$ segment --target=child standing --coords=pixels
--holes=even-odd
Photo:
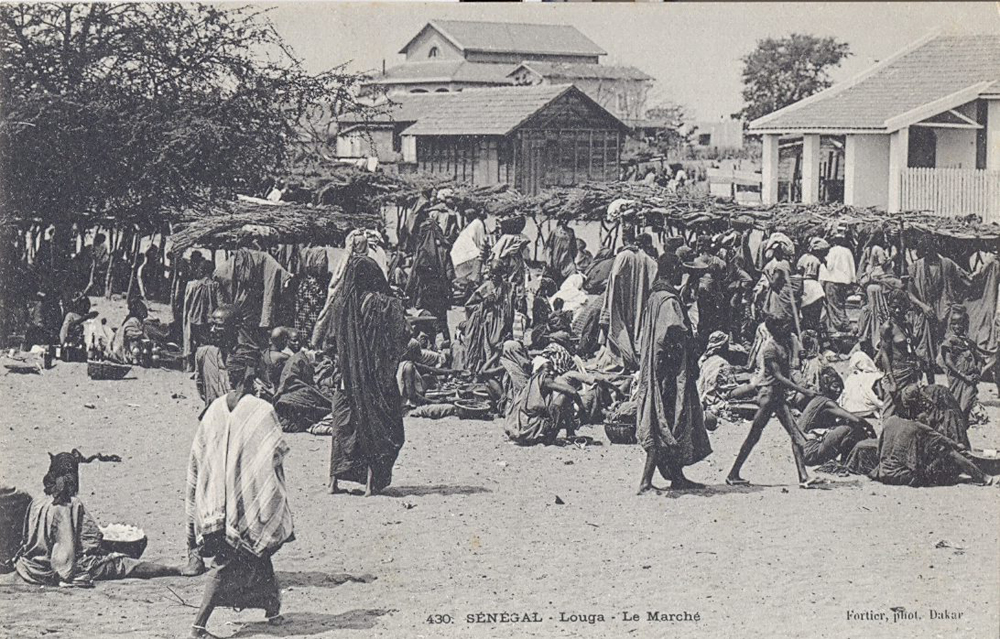
[[[970,415],[978,400],[978,385],[985,363],[985,354],[979,346],[968,337],[969,317],[965,308],[961,306],[954,306],[949,314],[948,333],[940,348],[940,365],[946,371],[950,390],[958,402],[967,421],[971,422]]]

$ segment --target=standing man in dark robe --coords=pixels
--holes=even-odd
[[[670,481],[672,490],[698,489],[704,486],[685,478],[683,468],[705,459],[712,451],[704,421],[704,416],[696,385],[698,373],[693,350],[694,340],[691,325],[680,297],[679,287],[682,273],[682,265],[676,253],[669,251],[660,256],[657,274],[643,315],[637,405],[637,438],[647,455],[639,488],[639,495],[653,490],[652,479],[655,470]]]
[[[624,245],[616,257],[611,269],[602,320],[607,320],[607,344],[602,364],[609,369],[635,370],[639,366],[638,343],[643,311],[650,286],[656,274],[657,264],[651,257],[637,247],[635,230],[627,225],[623,231]]]
[[[281,324],[278,317],[283,295],[291,283],[292,275],[269,254],[260,249],[240,248],[233,257],[231,289],[237,324],[237,350],[255,350],[258,356],[267,347],[270,329]]]
[[[961,303],[971,283],[971,276],[952,260],[940,255],[933,239],[925,238],[917,245],[917,260],[910,265],[908,289],[911,297],[922,312],[926,321],[915,327],[918,354],[924,363],[929,383],[933,384],[939,347],[943,341],[948,318],[952,305]]]
[[[455,276],[450,254],[450,249],[437,220],[432,216],[420,227],[420,237],[406,289],[406,293],[415,307],[425,310],[437,319],[438,331],[442,333],[446,339],[450,339],[447,321],[447,313],[451,306],[452,283]]]
[[[576,272],[577,241],[574,230],[569,227],[568,220],[563,218],[558,220],[557,225],[549,241],[547,268],[548,274],[557,284],[561,284],[568,276]]]

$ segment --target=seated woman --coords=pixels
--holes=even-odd
[[[516,340],[508,340],[503,344],[498,365],[480,372],[477,379],[486,383],[494,409],[498,414],[506,416],[510,411],[513,405],[513,399],[530,380],[530,373],[531,361],[523,344]]]
[[[289,330],[284,327],[276,327],[271,332],[268,349],[261,355],[261,367],[260,382],[264,385],[265,395],[261,395],[265,400],[273,397],[280,383],[285,366],[290,357],[289,353],[285,352],[289,341]]]
[[[996,485],[998,477],[985,475],[964,454],[965,446],[945,436],[923,423],[909,418],[914,417],[925,411],[920,391],[916,386],[909,386],[901,394],[902,413],[907,417],[893,416],[886,419],[878,443],[878,464],[869,475],[872,479],[889,485],[926,486],[953,484],[963,472],[979,485]]]
[[[930,427],[942,435],[959,444],[965,449],[971,448],[968,436],[968,422],[956,398],[946,386],[933,384],[920,387],[916,389],[919,407],[916,413],[914,419]]]
[[[140,343],[145,337],[144,322],[148,316],[148,310],[144,302],[136,297],[128,303],[128,313],[122,324],[117,330],[112,341],[109,359],[119,363],[128,364],[137,364],[141,360],[137,352],[141,347]]]
[[[872,418],[878,421],[885,403],[875,390],[874,385],[883,378],[884,374],[880,372],[871,357],[859,350],[851,356],[849,364],[849,373],[844,384],[844,389],[838,401],[844,409],[861,417]]]
[[[706,416],[706,426],[713,430],[710,424],[717,424],[718,419],[729,415],[732,411],[732,402],[742,399],[753,401],[757,388],[748,382],[750,374],[731,364],[730,337],[722,331],[714,331],[709,337],[706,350],[699,360],[699,374],[696,385]]]
[[[67,312],[60,330],[60,345],[83,349],[85,344],[84,327],[85,322],[97,317],[98,313],[91,311],[91,304],[89,298],[79,294],[69,303]]]
[[[533,361],[531,378],[514,399],[512,407],[507,416],[505,431],[510,440],[520,445],[553,444],[559,431],[565,429],[569,439],[575,435],[572,406],[566,406],[569,401],[584,411],[582,400],[576,389],[566,383],[557,381],[554,377],[553,364],[547,357],[536,357]]]
[[[50,467],[43,480],[45,498],[32,500],[24,524],[24,541],[15,563],[16,572],[26,581],[33,584],[79,587],[93,587],[93,581],[127,578],[146,578],[181,575],[180,569],[150,562],[140,561],[120,553],[108,552],[100,547],[103,539],[98,525],[79,498],[79,464],[94,461],[120,461],[118,457],[97,455],[84,458],[77,449],[70,453],[60,453],[50,457]]]
[[[310,431],[312,427],[321,422],[330,414],[332,406],[332,393],[324,392],[319,386],[316,376],[315,360],[318,352],[303,350],[291,356],[285,364],[276,390],[272,402],[282,428],[283,432],[303,432]]]
[[[835,400],[843,391],[844,384],[838,373],[833,368],[827,367],[820,374],[819,387],[820,393],[808,400],[802,410],[798,425],[804,433],[805,443],[803,450],[805,465],[816,466],[835,460],[844,466],[855,446],[862,440],[875,437],[874,429],[866,420],[840,407]]]
[[[420,342],[416,339],[411,339],[397,369],[397,384],[407,412],[410,416],[437,419],[456,414],[457,410],[453,404],[447,403],[436,403],[428,399],[425,395],[428,385],[423,376],[450,375],[460,373],[456,370],[427,366],[421,363],[422,351]]]

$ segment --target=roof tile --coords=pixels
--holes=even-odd
[[[750,129],[756,131],[827,128],[834,129],[862,129],[885,130],[887,120],[985,81],[1000,81],[1000,35],[949,35],[936,37],[906,53],[852,86],[848,83],[833,87],[810,102],[795,104],[751,124]]]
[[[631,80],[645,81],[654,79],[635,67],[629,66],[607,65],[579,63],[558,63],[529,61],[517,66],[512,72],[523,66],[529,68],[545,78],[552,79],[565,79],[569,80],[578,79]]]
[[[510,84],[510,80],[506,77],[514,70],[515,65],[507,64],[479,63],[460,60],[451,61],[415,62],[408,62],[388,69],[384,75],[373,76],[371,82],[375,84],[391,84],[407,82],[411,83],[435,81],[478,83],[499,85]]]
[[[553,55],[578,55],[595,56],[603,55],[607,53],[574,27],[569,25],[560,25],[444,20],[433,20],[429,24],[451,38],[462,50],[467,50],[500,53],[529,53]]]

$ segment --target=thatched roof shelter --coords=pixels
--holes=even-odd
[[[177,230],[171,235],[172,251],[181,253],[191,248],[236,248],[251,237],[265,237],[274,242],[284,244],[334,245],[342,243],[348,233],[357,228],[382,228],[383,222],[379,213],[347,213],[338,206],[322,206],[269,202],[252,198],[242,197],[236,201],[183,213]]]

